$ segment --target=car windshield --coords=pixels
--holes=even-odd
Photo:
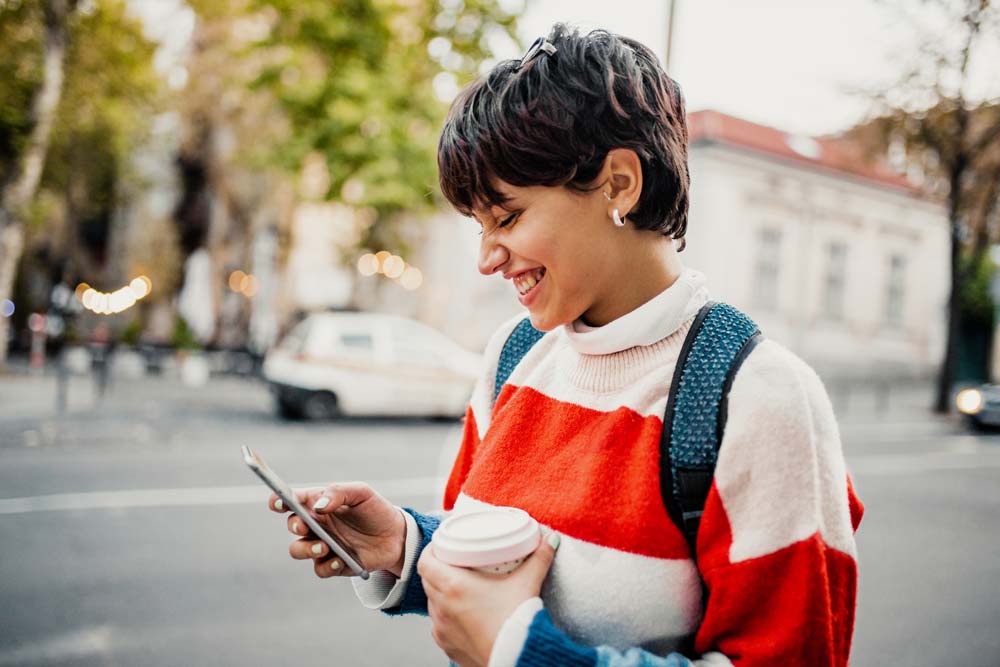
[[[305,320],[293,328],[280,343],[279,347],[284,350],[294,353],[300,353],[304,351],[305,343],[311,327],[311,320]]]

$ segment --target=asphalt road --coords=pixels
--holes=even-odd
[[[429,511],[440,499],[440,481],[457,443],[459,424],[409,419],[349,420],[327,424],[287,423],[273,418],[267,394],[255,383],[225,378],[194,390],[166,380],[119,381],[101,403],[85,378],[71,384],[68,416],[54,417],[54,381],[50,378],[0,377],[0,665],[285,665],[313,663],[358,666],[443,666],[447,661],[431,640],[426,618],[388,618],[360,607],[347,580],[317,580],[308,564],[289,560],[284,520],[263,507],[267,492],[241,462],[238,447],[246,443],[261,452],[277,472],[294,485],[352,479],[367,480],[397,503]],[[963,664],[1000,665],[1000,559],[1000,437],[965,434],[954,424],[906,414],[843,423],[848,462],[867,511],[859,536],[861,582],[852,664],[857,666]]]

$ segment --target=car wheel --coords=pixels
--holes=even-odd
[[[301,419],[303,416],[300,407],[289,402],[283,399],[277,398],[275,401],[275,408],[278,415],[279,416],[284,419],[293,420]]]
[[[305,401],[302,406],[302,413],[307,419],[314,420],[328,420],[334,418],[340,414],[339,404],[337,398],[333,393],[327,392],[318,392],[310,395]]]

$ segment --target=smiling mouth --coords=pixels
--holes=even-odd
[[[544,277],[547,272],[543,267],[532,271],[525,272],[513,280],[514,285],[520,295],[524,296],[531,292]]]

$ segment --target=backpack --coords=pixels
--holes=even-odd
[[[751,319],[728,304],[709,302],[699,310],[683,343],[673,377],[664,416],[660,442],[660,484],[662,500],[671,519],[681,531],[690,548],[691,558],[696,559],[696,540],[701,517],[710,487],[727,418],[728,395],[737,370],[763,337]],[[504,344],[499,359],[493,397],[494,404],[503,386],[519,362],[544,334],[531,326],[529,318],[524,318],[514,329]]]

